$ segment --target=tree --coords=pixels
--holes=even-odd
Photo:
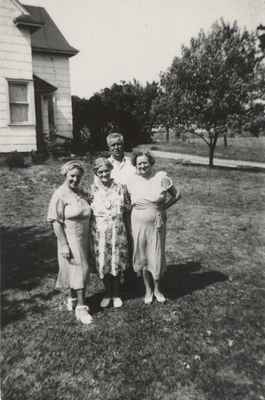
[[[169,134],[170,128],[173,128],[175,124],[176,116],[176,107],[172,97],[166,93],[165,93],[161,90],[157,97],[154,100],[152,106],[151,112],[153,116],[153,121],[157,124],[164,126],[166,130],[166,141],[169,142]]]
[[[86,104],[87,100],[86,99],[82,99],[77,96],[72,96],[72,103],[73,125],[73,136],[72,151],[76,153],[79,153],[88,151],[88,147],[89,143],[84,143],[84,139],[82,136],[82,131],[87,127],[86,120]]]
[[[77,130],[81,127],[86,126],[91,133],[92,143],[96,149],[103,149],[105,146],[107,134],[113,131],[119,131],[124,135],[125,145],[129,150],[132,146],[150,141],[153,122],[152,118],[151,109],[153,101],[157,95],[158,85],[156,82],[148,83],[144,86],[135,80],[128,82],[115,83],[109,88],[104,89],[92,96],[89,100],[73,99],[74,124]],[[74,123],[80,119],[80,123]]]
[[[132,82],[123,82],[120,84],[115,84],[110,88],[104,89],[101,93],[105,105],[108,112],[108,120],[113,124],[113,130],[117,130],[123,133],[125,140],[125,144],[130,147],[140,143],[142,143],[150,141],[152,125],[151,107],[153,101],[157,94],[158,84],[154,82],[148,83],[144,86],[135,80]]]
[[[254,72],[257,61],[256,56],[256,36],[245,29],[241,31],[235,21],[232,25],[221,20],[212,26],[211,30],[207,35],[202,29],[197,38],[192,38],[189,46],[182,46],[181,57],[176,57],[173,62],[162,83],[161,83],[167,96],[173,98],[178,105],[176,115],[182,123],[185,130],[194,134],[203,140],[209,146],[209,166],[213,168],[214,153],[218,138],[225,133],[228,121],[232,118],[238,118],[245,113],[245,109],[250,97],[250,87],[253,80]]]
[[[261,24],[257,27],[257,33],[259,40],[259,46],[262,52],[265,53],[265,26]]]
[[[264,26],[260,25],[257,30],[258,32],[257,36],[260,42],[259,48],[262,49],[257,51],[257,57],[259,61],[255,69],[254,76],[251,93],[247,116],[247,123],[250,131],[253,135],[258,136],[263,133],[265,133],[265,74],[265,33],[261,35],[260,32],[264,32],[265,32],[265,28]]]
[[[73,152],[81,153],[104,147],[105,143],[104,134],[107,130],[106,113],[102,99],[97,93],[88,100],[84,98],[81,99],[77,96],[72,96],[73,124]]]

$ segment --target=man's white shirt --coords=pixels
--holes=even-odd
[[[113,168],[111,172],[111,176],[117,183],[126,184],[129,180],[131,177],[135,175],[136,171],[135,167],[131,164],[131,161],[129,157],[124,156],[121,162],[118,161],[111,156],[109,159],[113,166]]]

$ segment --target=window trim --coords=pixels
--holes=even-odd
[[[33,80],[31,79],[22,79],[10,78],[6,78],[8,86],[8,97],[9,117],[9,121],[8,125],[11,126],[33,126],[35,125],[35,121],[33,120],[32,113],[32,107],[34,107],[33,101],[31,97],[30,90],[31,92],[31,86],[33,86]],[[27,92],[27,101],[18,102],[11,102],[10,95],[10,83],[25,84]],[[13,104],[18,104],[27,105],[28,107],[28,119],[27,121],[19,122],[12,122],[11,117],[11,105]]]

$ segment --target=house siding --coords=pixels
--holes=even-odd
[[[33,83],[31,41],[30,33],[24,30],[19,30],[12,21],[21,14],[21,10],[10,0],[0,0],[0,152],[7,152],[15,150],[20,151],[27,151],[36,150],[36,139],[34,94]],[[9,101],[8,84],[8,79],[23,79],[28,80],[29,96],[29,107],[30,123],[21,125],[10,125]]]
[[[56,132],[57,134],[65,137],[72,138],[72,115],[71,94],[70,81],[69,60],[66,56],[41,54],[33,51],[33,73],[40,78],[58,88],[54,93],[55,97],[55,104],[54,104]]]

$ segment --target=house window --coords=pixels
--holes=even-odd
[[[14,124],[21,124],[29,122],[29,101],[28,86],[28,82],[13,81],[9,81],[9,92],[10,114],[10,122]]]

